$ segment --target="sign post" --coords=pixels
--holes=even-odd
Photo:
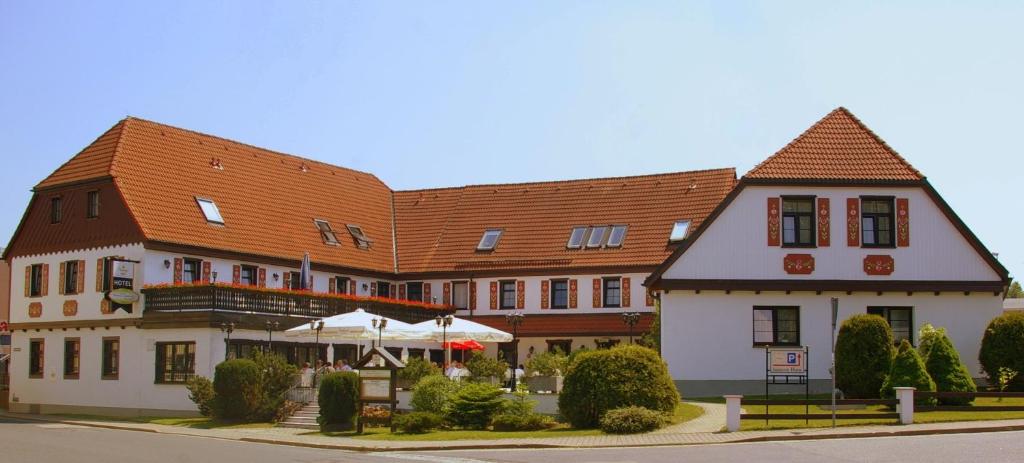
[[[809,350],[807,346],[796,346],[778,347],[766,346],[766,355],[765,404],[766,426],[768,422],[768,390],[769,384],[803,384],[805,388],[805,400],[809,400],[808,354]],[[805,404],[805,415],[809,413],[809,405]]]
[[[835,369],[836,365],[835,358],[835,341],[838,313],[838,309],[839,299],[835,297],[831,297],[831,352],[831,365],[830,369],[831,377],[831,394],[832,422],[832,427],[836,428],[836,380],[835,378],[836,374]]]
[[[404,363],[390,354],[387,350],[377,345],[372,348],[354,365],[359,371],[359,398],[358,405],[359,411],[357,421],[357,433],[362,434],[364,428],[363,409],[366,404],[375,403],[386,404],[390,407],[389,424],[393,433],[395,431],[394,418],[397,402],[396,386],[398,370],[405,367]],[[384,359],[384,365],[379,367],[376,361],[378,357]]]

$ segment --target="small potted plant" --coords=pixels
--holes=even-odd
[[[526,381],[529,387],[529,391],[534,393],[543,392],[560,393],[562,386],[562,374],[567,369],[568,363],[568,357],[557,349],[551,352],[544,352],[534,355],[526,361]]]

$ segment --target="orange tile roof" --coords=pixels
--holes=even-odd
[[[839,107],[820,120],[783,148],[747,173],[744,178],[751,179],[794,180],[888,180],[909,181],[920,180],[925,177],[919,172],[845,108]]]
[[[122,121],[36,186],[42,189],[110,175],[147,240],[297,260],[308,250],[313,262],[378,272],[398,272],[465,271],[488,269],[556,269],[586,266],[656,266],[671,253],[667,238],[674,220],[689,219],[694,230],[735,185],[734,168],[630,177],[462,187],[394,192],[373,175],[136,118],[130,117]],[[630,225],[622,248],[571,250],[565,248],[572,225]],[[195,201],[196,196],[215,200],[226,225],[208,225]],[[480,253],[475,249],[485,228],[502,228],[504,232],[494,253]],[[325,245],[313,223],[314,218],[329,220],[341,243],[337,246]],[[357,223],[374,243],[369,250],[358,249],[344,225]],[[393,246],[393,226],[398,246]]]
[[[622,336],[629,334],[629,329],[623,321],[621,313],[572,313],[571,309],[547,311],[543,316],[527,316],[518,330],[519,336]],[[472,316],[471,320],[499,330],[508,331],[509,327],[504,315],[491,315],[483,314],[478,310],[476,315]],[[645,333],[649,332],[654,320],[654,314],[650,312],[642,312],[637,324],[631,331],[637,339]]]
[[[734,186],[735,170],[723,169],[626,177],[495,185],[480,185],[429,190],[399,191],[395,193],[399,271],[407,272],[453,271],[510,268],[554,269],[611,266],[656,266],[672,253],[667,239],[674,222],[681,219],[689,219],[694,230]],[[626,236],[621,248],[587,249],[567,249],[566,245],[573,226],[628,224]],[[485,229],[502,228],[503,233],[494,252],[475,251]]]

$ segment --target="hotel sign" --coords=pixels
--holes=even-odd
[[[132,313],[132,304],[139,300],[139,294],[134,291],[134,267],[136,262],[132,261],[116,259],[111,259],[110,262],[110,290],[106,296],[111,300],[113,306],[112,310],[122,309],[129,313]]]

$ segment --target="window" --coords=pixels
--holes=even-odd
[[[390,283],[385,281],[378,281],[376,287],[377,285],[377,296],[384,298],[391,298],[390,291]]]
[[[603,298],[603,307],[608,307],[612,308],[619,307],[621,303],[621,279],[617,277],[612,278],[604,278],[602,288]]]
[[[671,231],[669,239],[670,242],[678,242],[683,240],[686,238],[690,224],[690,220],[682,220],[675,222]]]
[[[880,316],[886,319],[890,327],[895,344],[900,344],[902,340],[906,340],[912,344],[914,343],[913,334],[913,319],[912,308],[908,307],[868,307],[866,313]]]
[[[286,283],[288,284],[287,288],[295,290],[303,289],[301,272],[290,272],[288,276],[288,280]]]
[[[753,345],[799,345],[799,307],[754,307],[753,314]]]
[[[564,309],[568,308],[568,280],[552,280],[550,284],[550,289],[551,309]]]
[[[815,210],[813,197],[782,197],[782,219],[783,245],[794,247],[812,247],[816,245],[815,234]]]
[[[345,225],[356,242],[357,246],[361,249],[368,249],[373,242],[365,235],[360,226],[351,224]]]
[[[61,222],[62,218],[62,198],[58,197],[52,197],[51,200],[51,224],[56,224]]]
[[[866,197],[861,200],[862,243],[864,247],[892,247],[894,243],[894,227],[893,198],[870,198]]]
[[[626,232],[628,226],[622,225],[611,226],[611,229],[606,246],[609,247],[618,247],[622,246]]]
[[[345,277],[340,277],[335,277],[335,292],[338,294],[348,294],[349,278]]]
[[[102,352],[101,379],[118,379],[119,371],[119,351],[120,349],[118,337],[105,337],[102,341]]]
[[[553,353],[560,352],[564,354],[570,354],[571,350],[572,340],[568,339],[562,339],[558,340],[546,340],[548,347],[547,351]]]
[[[207,221],[210,223],[223,225],[224,221],[219,211],[219,209],[213,200],[209,199],[196,197],[196,200]]]
[[[64,279],[61,283],[63,286],[63,293],[71,295],[78,293],[78,261],[68,261],[62,263],[64,274]]]
[[[107,257],[102,259],[102,274],[103,278],[101,282],[101,291],[104,292],[111,290],[110,286],[112,278],[110,273],[112,269],[111,266],[111,258]]]
[[[516,305],[516,281],[499,281],[500,291],[500,309],[515,309]]]
[[[478,242],[477,250],[485,250],[487,251],[494,250],[499,239],[502,233],[502,230],[494,229],[490,229],[485,231],[479,243]]]
[[[43,277],[43,264],[32,264],[30,272],[30,284],[29,293],[30,297],[37,297],[42,295]]]
[[[156,383],[182,383],[194,376],[196,342],[163,342],[156,344]]]
[[[325,244],[332,245],[337,245],[339,244],[335,233],[327,221],[318,219],[314,219],[314,223],[318,229],[321,235],[322,239]]]
[[[571,232],[567,245],[567,248],[574,249],[578,249],[582,247],[584,239],[584,236],[588,228],[589,227],[574,227]]]
[[[587,241],[587,248],[594,248],[602,246],[604,243],[605,237],[607,233],[607,227],[593,227]]]
[[[423,301],[423,282],[415,282],[413,283],[406,283],[406,290],[407,300],[416,301]]]
[[[29,377],[34,378],[42,378],[44,374],[44,357],[45,343],[43,339],[31,339],[29,345]]]
[[[457,309],[467,309],[469,297],[468,292],[468,282],[463,281],[461,282],[452,282],[451,286],[452,290],[452,305]]]
[[[240,265],[240,284],[250,286],[256,286],[258,283],[258,267],[250,265]]]
[[[64,379],[78,379],[80,367],[80,338],[65,338],[64,343]]]
[[[99,191],[91,191],[87,193],[87,205],[86,218],[95,218],[99,217],[100,200]]]
[[[201,275],[202,261],[198,259],[186,258],[183,261],[183,266],[182,281],[186,283],[196,283],[201,281]]]

